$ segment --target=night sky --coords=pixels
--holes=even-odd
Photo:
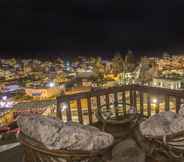
[[[29,0],[10,0],[1,0],[0,5],[0,51],[10,51],[17,55],[21,52],[27,55],[36,51],[42,51],[43,55],[50,52],[47,51],[70,51],[80,53],[80,51],[106,51],[119,51],[128,49],[132,49],[136,51],[149,51],[166,50],[170,49],[175,50],[184,50],[184,0],[72,0],[49,1]]]

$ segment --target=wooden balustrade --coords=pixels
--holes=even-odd
[[[108,110],[113,105],[115,109],[115,114],[118,115],[118,109],[115,108],[120,104],[121,104],[124,114],[126,114],[129,108],[133,106],[137,112],[145,115],[149,117],[153,114],[163,111],[169,111],[169,110],[178,112],[181,103],[181,99],[184,98],[184,90],[173,90],[161,88],[144,86],[136,85],[128,85],[126,86],[116,87],[105,89],[101,89],[93,90],[89,92],[84,92],[76,94],[68,95],[62,95],[57,98],[57,117],[62,120],[64,120],[64,114],[66,121],[74,121],[73,118],[77,118],[78,122],[85,124],[91,124],[95,122],[95,109],[102,106],[102,95],[103,97],[103,103],[105,100],[105,105]],[[71,106],[71,101],[76,101],[76,106],[74,107]],[[62,109],[62,105],[64,102],[67,106],[66,110]],[[83,107],[82,100],[85,100],[87,104]],[[71,116],[73,111],[76,111],[75,116]],[[93,98],[95,98],[95,103],[93,99]],[[175,102],[172,100],[175,99]]]

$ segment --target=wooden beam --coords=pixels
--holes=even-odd
[[[180,97],[176,97],[176,110],[177,114],[180,108],[181,102],[181,98]]]
[[[62,115],[61,108],[61,104],[59,100],[57,100],[57,110],[56,114],[57,118],[60,118],[58,119],[62,120]]]
[[[83,124],[83,117],[81,105],[81,100],[78,99],[77,101],[77,105],[78,115],[78,119],[81,124]]]
[[[165,111],[169,111],[170,109],[169,100],[169,96],[167,94],[165,97]]]
[[[66,110],[66,113],[67,121],[72,121],[71,109],[70,105],[70,101],[67,102],[68,106]]]
[[[108,110],[109,108],[109,94],[104,95],[106,96],[106,106]]]
[[[116,93],[114,93],[114,98],[115,112],[117,118],[119,114],[118,109],[118,94]]]
[[[125,116],[126,114],[126,100],[125,91],[122,92],[122,96],[123,108],[123,112]]]
[[[159,113],[160,111],[160,105],[158,101],[155,105],[155,113]]]
[[[144,102],[143,95],[145,95],[141,92],[139,93],[140,95],[140,113],[143,114],[144,114]]]
[[[148,117],[152,116],[151,115],[151,102],[149,94],[147,94],[147,109]]]
[[[135,90],[133,90],[133,106],[135,109],[137,113],[137,95]]]
[[[88,108],[88,112],[89,120],[89,124],[92,124],[93,123],[92,116],[92,112],[91,99],[90,97],[87,98]]]
[[[130,105],[133,106],[133,91],[131,89],[129,92],[130,101]]]

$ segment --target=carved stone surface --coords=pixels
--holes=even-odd
[[[152,116],[148,119],[144,121],[140,124],[140,130],[143,135],[148,136],[164,136],[170,134],[171,134],[170,127],[171,122],[174,122],[172,121],[178,117],[178,115],[176,113],[169,111],[165,112],[163,112],[156,114]]]
[[[159,136],[172,135],[182,131],[184,131],[184,106],[181,106],[178,114],[175,113],[170,111],[164,112],[159,113],[152,116],[148,119],[141,123],[139,128],[140,128],[141,133],[145,136]]]
[[[178,114],[181,114],[179,115],[184,116],[184,104],[182,104],[181,103],[180,108],[178,112]]]
[[[111,145],[114,141],[113,136],[107,133],[103,132],[96,128],[95,127],[82,125],[78,123],[71,123],[73,122],[66,123],[62,123],[61,121],[47,117],[35,115],[30,115],[28,116],[20,116],[17,120],[18,125],[23,133],[40,142],[50,149],[57,149],[78,150],[82,150],[86,151],[99,150],[107,147]]]
[[[172,121],[170,125],[170,130],[171,134],[174,134],[179,132],[184,131],[184,117],[179,115],[178,114],[177,118]]]
[[[112,161],[110,162],[144,162],[145,160],[145,155],[144,151],[143,151],[139,148],[134,140],[130,139],[127,139],[119,143],[113,148],[112,153]]]
[[[184,104],[181,104],[180,107],[180,109],[179,109],[177,117],[171,122],[170,126],[170,130],[172,134],[178,133],[179,132],[184,131]]]
[[[140,130],[139,129],[135,129],[133,132],[133,136],[134,142],[135,140],[137,144],[145,153],[150,154],[151,149],[152,151],[152,146],[150,146],[150,144],[140,132]]]

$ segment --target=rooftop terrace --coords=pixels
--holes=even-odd
[[[77,94],[67,95],[63,95],[57,98],[57,117],[64,121],[72,121],[79,122],[83,124],[88,124],[93,125],[101,129],[103,128],[103,124],[99,122],[95,115],[96,110],[103,106],[104,106],[108,109],[114,109],[114,116],[118,116],[123,113],[124,114],[128,113],[128,112],[132,106],[135,108],[136,112],[145,116],[148,117],[158,112],[171,110],[172,111],[178,112],[181,103],[184,96],[184,91],[171,90],[167,89],[151,87],[134,85],[127,85],[129,86],[116,87],[107,89],[90,91],[91,92],[85,92]],[[129,132],[129,125],[114,125],[108,124],[105,129],[105,131],[109,132],[115,137],[116,141],[121,138],[125,138],[127,135],[132,136],[132,134],[128,134]],[[22,146],[18,146],[14,148],[6,151],[0,152],[0,155],[4,162],[20,162],[20,159],[22,159]],[[76,103],[75,113],[71,106],[72,101]],[[86,108],[82,102],[84,99],[87,106]],[[146,161],[151,162],[151,158]],[[120,107],[120,109],[116,109],[116,107]],[[68,106],[65,108],[63,107]]]

